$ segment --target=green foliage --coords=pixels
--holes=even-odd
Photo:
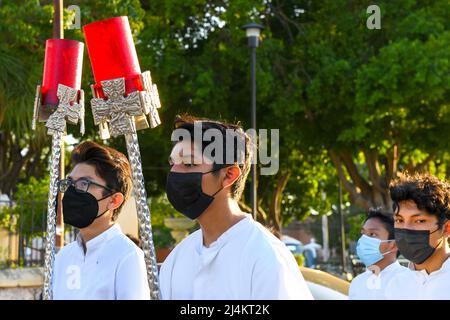
[[[48,193],[49,179],[47,178],[40,180],[31,177],[28,184],[19,184],[17,187],[17,192],[15,193],[14,204],[12,207],[3,207],[0,211],[0,226],[14,232],[22,231],[21,233],[25,236],[42,236],[46,225],[46,217]]]
[[[289,163],[292,163],[292,169],[293,173],[285,190],[285,196],[282,201],[283,223],[285,226],[294,218],[302,220],[311,217],[311,208],[319,213],[319,215],[325,214],[331,211],[331,206],[337,202],[337,188],[338,180],[335,174],[335,170],[324,152],[317,154],[302,154],[296,150],[292,152],[292,156]]]
[[[42,77],[44,46],[46,38],[50,38],[52,27],[50,23],[52,14],[52,7],[48,5],[42,6],[36,1],[24,1],[20,3],[13,1],[3,1],[0,7],[0,32],[2,41],[0,45],[0,96],[2,100],[0,107],[2,129],[14,131],[17,135],[30,134],[31,126],[32,108],[36,86]]]
[[[167,159],[171,148],[170,136],[174,115],[185,112],[216,119],[239,120],[246,130],[250,125],[249,53],[242,25],[252,20],[263,24],[262,43],[257,52],[257,96],[258,128],[280,128],[280,173],[275,176],[262,176],[258,182],[262,209],[268,210],[280,175],[287,172],[291,174],[282,199],[282,220],[286,223],[295,218],[302,219],[308,216],[312,208],[322,214],[328,212],[337,199],[337,176],[328,154],[331,149],[346,150],[363,178],[371,183],[362,148],[377,150],[381,164],[387,163],[387,152],[395,145],[400,147],[399,170],[421,163],[431,154],[435,156],[428,169],[442,177],[448,176],[449,153],[450,65],[450,13],[448,0],[427,0],[377,1],[382,13],[382,30],[367,30],[366,25],[368,2],[339,0],[306,1],[302,0],[270,1],[239,0],[227,1],[136,0],[94,1],[71,1],[80,7],[82,24],[118,15],[129,15],[142,70],[151,70],[153,79],[158,84],[162,105],[160,112],[163,123],[160,127],[139,133],[146,187],[150,197],[157,198],[163,193],[168,169]],[[51,37],[52,5],[39,5],[39,1],[22,1],[2,1],[0,8],[0,120],[2,127],[25,137],[21,142],[22,149],[34,142],[29,133],[34,86],[41,80],[45,40]],[[83,84],[89,102],[90,91],[88,86],[93,80],[89,59],[85,56]],[[88,137],[98,139],[89,106],[86,113]],[[161,226],[163,217],[170,212],[171,206],[159,210],[157,203],[155,224]],[[66,37],[83,41],[82,30],[66,30]],[[126,152],[123,139],[114,139],[107,143]],[[244,202],[250,198],[248,187],[244,194]],[[69,133],[79,136],[76,130],[69,126]],[[298,14],[300,7],[306,13]],[[381,175],[386,170],[381,166]],[[66,25],[70,17],[66,14]]]
[[[347,226],[350,229],[347,231],[348,237],[348,241],[357,241],[361,236],[361,230],[364,220],[365,219],[367,215],[363,213],[362,213],[355,215],[351,215],[346,218]]]
[[[158,248],[168,248],[172,247],[175,243],[175,241],[170,234],[170,229],[164,225],[164,219],[171,217],[182,217],[182,215],[175,210],[172,206],[167,199],[165,195],[157,197],[151,198],[150,199],[151,220],[153,231],[153,235],[155,246]]]

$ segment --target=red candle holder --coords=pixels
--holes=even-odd
[[[38,114],[39,121],[46,121],[49,117],[56,109],[59,103],[57,94],[58,90],[58,85],[61,84],[76,90],[79,98],[81,86],[83,56],[84,44],[75,40],[61,39],[47,39],[46,44],[43,78],[42,86],[38,86],[37,90],[38,108]]]
[[[89,55],[96,84],[93,85],[97,95],[102,98],[105,97],[101,87],[101,81],[124,77],[125,79],[125,90],[126,94],[135,91],[140,91],[144,90],[140,77],[141,71],[130,27],[127,15],[107,19],[87,24],[83,28]]]
[[[159,98],[156,85],[152,83],[150,72],[141,73],[141,69],[139,63],[128,19],[125,15],[107,19],[84,25],[83,30],[94,76],[95,82],[91,87],[94,98],[91,102],[95,121],[99,126],[102,139],[108,139],[111,131],[113,135],[129,133],[150,127],[146,117],[149,117],[151,128],[159,125],[160,121],[156,108],[160,107]],[[141,113],[135,110],[131,112],[126,106],[132,104],[141,106]],[[123,122],[110,120],[114,119],[123,119],[123,113],[132,120]],[[121,116],[113,116],[113,107]]]

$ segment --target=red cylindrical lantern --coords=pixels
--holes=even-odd
[[[43,81],[41,90],[42,98],[42,105],[47,106],[58,106],[58,99],[57,94],[58,84],[62,84],[80,91],[81,83],[84,44],[75,40],[59,39],[50,39],[46,41],[45,59],[44,66]]]
[[[104,98],[101,86],[100,81],[124,77],[125,79],[126,94],[135,91],[142,91],[143,87],[140,78],[141,71],[127,15],[99,21],[85,25],[83,29],[90,59],[96,84],[94,86],[97,95]]]

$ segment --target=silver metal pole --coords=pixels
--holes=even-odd
[[[44,300],[52,300],[52,288],[51,290],[53,271],[53,266],[55,254],[56,218],[56,206],[58,195],[58,183],[61,152],[61,141],[63,137],[63,133],[58,131],[53,132],[52,145],[52,154],[50,162],[50,183],[47,216],[47,228],[45,246],[44,278],[43,297]]]
[[[135,133],[125,134],[127,150],[132,173],[133,183],[133,190],[136,203],[137,214],[139,222],[139,231],[142,249],[144,253],[144,257],[147,268],[147,275],[151,298],[153,300],[157,300],[161,299],[158,280],[158,274],[156,256],[152,233],[151,220],[151,216],[147,201],[147,197],[145,187],[144,178],[142,170],[142,164],[137,134]]]

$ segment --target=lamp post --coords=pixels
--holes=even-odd
[[[241,27],[246,31],[246,35],[248,39],[248,44],[251,50],[251,126],[255,133],[254,142],[256,144],[257,129],[256,124],[256,49],[259,44],[259,36],[263,26],[259,24],[253,22]],[[253,161],[251,169],[252,181],[252,190],[251,194],[252,208],[252,214],[255,221],[257,218],[257,172],[256,161]],[[252,156],[256,159],[256,153]],[[256,146],[253,150],[257,150]]]
[[[342,208],[342,187],[340,179],[339,178],[338,185],[338,212],[340,217],[341,241],[341,253],[342,251],[341,259],[343,274],[346,274],[347,270],[346,261],[346,247],[345,240],[346,242],[345,235],[345,227],[344,214]]]

